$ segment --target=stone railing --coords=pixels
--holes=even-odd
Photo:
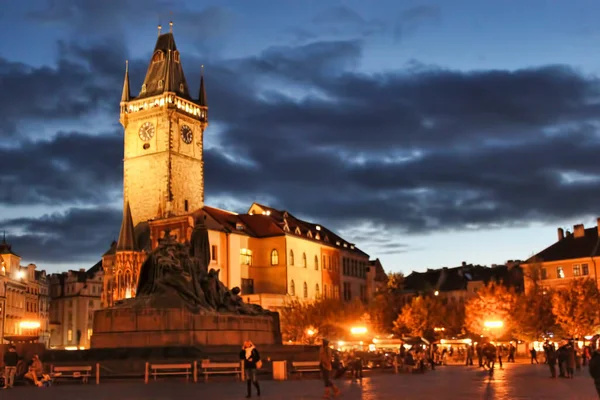
[[[193,102],[181,98],[172,93],[166,93],[159,96],[126,102],[121,103],[121,114],[130,114],[155,108],[162,107],[174,107],[200,120],[207,120],[207,107],[200,106]]]

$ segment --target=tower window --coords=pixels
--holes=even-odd
[[[164,53],[161,51],[159,50],[155,52],[152,58],[152,62],[154,63],[156,62],[163,61],[164,59]]]
[[[184,92],[184,84],[182,83],[180,83],[179,88],[180,92]]]
[[[189,207],[188,200],[184,200],[184,209],[187,213]]]
[[[158,84],[158,88],[161,89],[162,89],[164,85],[164,81],[163,80],[159,80]]]
[[[174,61],[178,63],[180,62],[180,55],[179,51],[175,50],[177,51],[174,51],[173,56],[174,54]]]
[[[146,84],[143,84],[142,87],[141,92],[144,93],[145,93],[147,88],[146,89]]]

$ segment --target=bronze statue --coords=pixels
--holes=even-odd
[[[240,291],[237,287],[230,291],[225,286],[219,279],[219,270],[211,269],[207,273],[207,268],[210,261],[210,246],[207,229],[203,218],[195,226],[189,243],[180,243],[166,231],[164,239],[160,239],[157,247],[148,257],[141,268],[135,299],[126,300],[129,304],[133,303],[146,304],[150,302],[166,302],[170,304],[177,304],[181,303],[193,312],[223,312],[250,315],[270,314],[270,312],[257,305],[249,305],[244,303],[239,295]]]

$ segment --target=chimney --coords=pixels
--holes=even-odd
[[[574,235],[574,237],[577,238],[584,237],[585,235],[584,225],[582,224],[577,224],[579,225],[574,225],[574,231],[573,229]]]
[[[462,267],[468,266],[467,265],[466,261],[462,261]]]
[[[560,241],[564,239],[564,232],[563,228],[558,228],[558,241]],[[599,228],[598,228],[600,231],[600,217],[598,223],[599,224]]]

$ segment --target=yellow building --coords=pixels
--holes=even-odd
[[[583,224],[574,225],[572,232],[558,228],[557,241],[553,244],[535,255],[522,265],[525,277],[525,292],[531,290],[533,277],[537,276],[540,285],[550,288],[559,288],[566,285],[573,279],[590,278],[599,281],[598,273],[600,268],[600,218],[598,218],[597,225],[586,229]]]
[[[36,265],[30,264],[24,267],[20,265],[21,257],[12,251],[12,247],[4,238],[0,246],[0,323],[1,327],[0,334],[0,343],[13,342],[47,342],[47,330],[48,325],[47,314],[43,307],[45,296],[41,293],[46,287],[45,271],[36,271]]]
[[[120,121],[124,128],[124,212],[119,238],[102,257],[103,280],[102,305],[108,308],[123,299],[134,297],[142,263],[167,233],[182,242],[189,241],[196,223],[206,223],[211,245],[211,268],[220,271],[220,278],[227,287],[240,287],[246,300],[270,308],[277,308],[294,298],[309,301],[322,297],[342,298],[342,280],[346,289],[344,299],[361,298],[366,300],[368,255],[324,227],[298,219],[289,213],[254,203],[245,215],[204,206],[203,134],[208,124],[208,106],[203,75],[196,97],[191,95],[180,63],[181,55],[177,49],[172,31],[159,35],[141,89],[135,98],[131,93],[128,70],[126,70],[120,106]],[[348,267],[342,278],[342,263]]]
[[[50,285],[49,289],[51,300],[49,313],[50,317],[50,334],[49,347],[63,349],[89,348],[92,334],[94,312],[102,307],[101,299],[103,284],[103,277],[102,264],[99,262],[88,270],[70,271],[58,274],[52,274],[49,279]]]

